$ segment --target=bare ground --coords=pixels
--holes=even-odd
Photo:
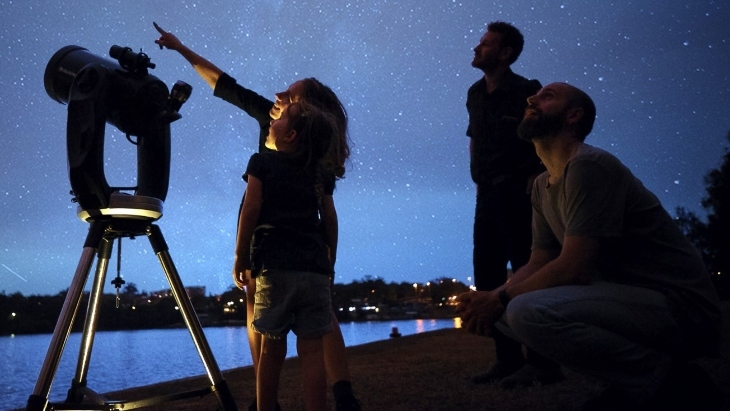
[[[567,369],[565,381],[553,385],[511,390],[504,390],[496,384],[474,385],[469,380],[470,376],[485,369],[493,360],[493,343],[491,339],[471,335],[460,329],[447,329],[371,343],[347,349],[355,394],[361,401],[365,411],[386,410],[398,411],[437,410],[561,411],[574,409],[601,392],[601,385]],[[730,300],[723,303],[723,357],[699,361],[700,365],[707,370],[725,396],[725,409],[730,409]],[[129,401],[205,388],[209,383],[203,376],[189,379],[168,382],[107,394],[109,399]],[[302,398],[298,358],[286,360],[281,378],[280,391],[280,403],[284,411],[304,409]],[[254,376],[251,366],[224,371],[224,376],[229,385],[239,410],[246,410],[254,397]],[[213,394],[204,397],[171,402],[143,408],[147,410],[170,410],[181,411],[216,410],[219,405]],[[330,393],[330,409],[335,409]]]

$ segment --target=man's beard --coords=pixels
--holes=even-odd
[[[494,68],[499,64],[499,60],[494,52],[490,54],[483,55],[477,60],[476,55],[471,64],[475,68],[481,70],[488,70]]]
[[[542,140],[558,134],[563,129],[563,118],[562,114],[548,115],[541,114],[537,118],[527,117],[522,120],[518,127],[517,132],[520,139],[531,142],[535,140]]]

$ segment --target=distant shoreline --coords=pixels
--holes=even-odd
[[[397,317],[370,319],[359,319],[343,321],[339,321],[340,324],[378,322],[404,321],[417,320],[457,320],[457,316],[441,316],[419,317],[404,316],[402,317]],[[133,328],[127,329],[123,328],[113,329],[97,330],[97,332],[135,331],[152,330],[182,329],[187,327],[182,323],[172,325],[163,327],[137,328]],[[224,322],[201,323],[203,328],[238,327],[245,327],[247,322],[239,320],[231,320]],[[41,332],[37,333],[0,334],[0,338],[7,337],[14,338],[12,337],[31,335],[52,335],[52,332]],[[81,333],[83,330],[73,330],[71,334]]]

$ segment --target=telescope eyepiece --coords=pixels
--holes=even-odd
[[[114,45],[110,47],[109,56],[117,60],[122,68],[134,74],[147,74],[147,68],[153,69],[157,66],[151,62],[149,56],[142,52],[136,53],[129,47],[125,47]]]

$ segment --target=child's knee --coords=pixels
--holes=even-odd
[[[316,355],[323,352],[323,347],[322,338],[307,338],[297,337],[297,350],[300,357],[307,355]]]

